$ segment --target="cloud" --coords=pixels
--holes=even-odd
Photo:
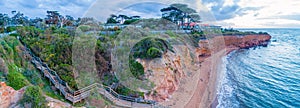
[[[168,6],[169,5],[165,5],[160,3],[148,2],[144,2],[146,3],[140,3],[132,5],[123,9],[119,12],[119,14],[123,14],[131,16],[136,15],[146,18],[151,18],[155,17],[156,18],[161,16],[161,14],[160,9],[161,9]]]
[[[286,15],[278,16],[279,18],[291,20],[295,20],[300,21],[300,13],[298,14],[290,15]]]
[[[247,12],[252,11],[257,11],[263,8],[264,7],[243,7],[245,8],[240,8],[236,13],[236,15],[241,16],[248,14]],[[260,14],[258,13],[254,13],[256,14],[252,16],[257,16]]]
[[[230,1],[224,0],[202,0],[202,3],[205,5],[209,6],[210,10],[215,16],[216,20],[224,20],[232,18],[236,16],[236,14],[241,13],[241,7],[236,3],[240,0],[234,0]],[[231,3],[226,3],[229,2]]]
[[[12,10],[23,12],[27,16],[31,18],[39,17],[43,18],[46,17],[46,10],[55,10],[59,11],[63,15],[70,15],[75,17],[94,17],[100,21],[104,21],[108,18],[110,14],[114,14],[123,13],[131,15],[138,15],[146,17],[159,17],[161,13],[159,11],[164,5],[168,5],[174,3],[182,3],[187,4],[192,8],[197,10],[204,21],[209,21],[213,22],[217,21],[217,23],[221,25],[228,26],[231,24],[234,26],[240,27],[249,26],[253,27],[270,26],[274,23],[278,25],[278,19],[282,19],[280,25],[284,26],[293,25],[298,25],[300,18],[300,14],[298,10],[300,4],[300,0],[266,0],[262,1],[254,0],[149,0],[152,2],[146,2],[139,0],[94,0],[0,0],[0,13],[5,13],[10,14]],[[209,9],[205,9],[204,5]],[[270,22],[266,25],[265,22]]]
[[[3,1],[0,1],[0,6],[3,7],[2,5],[4,5]]]
[[[89,17],[93,17],[103,22],[108,18],[110,14],[117,14],[130,6],[132,11],[129,11],[129,9],[127,9],[129,13],[134,14],[139,14],[147,16],[157,16],[160,14],[162,14],[157,10],[160,10],[161,6],[165,5],[169,5],[175,3],[183,3],[187,4],[192,7],[195,8],[199,2],[199,0],[151,0],[151,2],[146,2],[139,0],[129,0],[123,1],[123,0],[111,2],[111,0],[98,0],[93,4],[85,14],[84,16]]]
[[[39,3],[35,1],[37,0],[31,0],[29,1],[20,1],[18,2],[21,6],[26,8],[33,9],[37,8],[38,4]]]
[[[46,15],[46,11],[49,10],[54,10],[58,11],[63,15],[71,15],[75,17],[81,17],[84,13],[95,0],[13,0],[15,1],[9,0],[1,0],[0,3],[4,4],[0,7],[1,13],[5,13],[9,14],[10,12],[14,10],[19,11],[23,13],[31,18],[40,17],[44,18]]]

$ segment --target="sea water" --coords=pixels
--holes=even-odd
[[[243,49],[237,50],[233,52],[226,56],[225,65],[223,68],[225,74],[220,78],[220,82],[219,89],[217,95],[218,99],[218,103],[217,108],[300,108],[300,29],[240,29],[241,31],[245,31],[268,32],[272,37],[271,41],[267,47],[258,47],[247,49]]]

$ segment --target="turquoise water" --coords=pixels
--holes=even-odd
[[[300,108],[300,29],[248,29],[251,31],[259,31],[268,32],[272,37],[271,41],[267,47],[257,47],[255,48],[238,50],[231,53],[226,57],[224,69],[225,72],[223,78],[221,80],[220,88],[218,92],[218,101],[219,103],[218,108]],[[249,31],[246,29],[240,29],[243,31]]]

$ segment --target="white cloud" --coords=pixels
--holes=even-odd
[[[258,0],[242,0],[237,4],[242,7],[264,7],[258,10],[246,12],[246,15],[240,16],[238,16],[234,18],[226,20],[220,22],[229,23],[234,23],[233,27],[245,27],[249,28],[258,27],[300,27],[300,21],[298,20],[292,20],[287,17],[280,17],[283,16],[296,15],[300,15],[299,11],[300,1],[296,0],[266,0],[262,1]],[[292,19],[296,19],[298,18],[294,18]]]
[[[241,27],[300,27],[300,13],[299,11],[300,1],[296,0],[147,0],[147,2],[152,2],[164,4],[168,5],[174,3],[184,3],[197,10],[200,14],[203,20],[213,22],[224,26]],[[71,15],[76,17],[89,16],[95,17],[101,21],[105,21],[110,14],[115,14],[119,12],[125,8],[134,4],[141,3],[145,3],[145,1],[137,0],[114,0],[116,1],[108,0],[33,0],[29,1],[19,0],[2,0],[0,4],[0,13],[9,13],[13,10],[21,11],[22,12],[30,17],[45,17],[47,10],[56,10],[60,11],[62,15]],[[145,17],[158,16],[155,13],[143,12],[139,10],[134,11],[126,10],[125,9],[124,13],[137,14]],[[211,16],[210,11],[217,12],[219,13],[214,13],[219,21],[215,22],[215,18]],[[201,2],[205,3],[205,6],[201,4]],[[153,6],[153,8],[159,8],[154,6]],[[213,6],[215,8],[212,10]]]

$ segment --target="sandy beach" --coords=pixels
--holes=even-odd
[[[184,70],[187,74],[180,82],[178,90],[176,90],[168,100],[159,104],[169,107],[180,108],[202,108],[215,107],[218,105],[217,96],[217,91],[219,83],[219,79],[222,74],[222,59],[224,57],[232,51],[242,48],[248,48],[260,45],[270,40],[271,36],[267,35],[247,35],[242,38],[234,36],[216,37],[210,40],[206,40],[202,45],[200,41],[198,46],[205,46],[207,48],[199,48],[195,51],[198,56],[199,62],[192,65],[185,65],[188,66],[187,70]]]
[[[196,89],[192,97],[189,101],[184,107],[187,108],[199,108],[216,107],[217,103],[216,95],[217,91],[218,83],[219,80],[218,79],[220,76],[219,72],[221,72],[220,67],[222,64],[222,58],[232,51],[238,49],[237,47],[228,47],[213,54],[209,57],[204,60],[205,61],[201,63],[200,72],[201,72],[197,85]]]

